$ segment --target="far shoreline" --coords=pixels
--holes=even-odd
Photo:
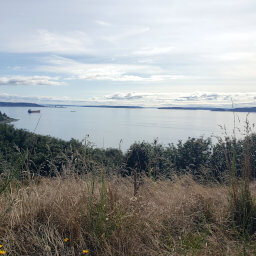
[[[44,107],[55,108],[78,107],[85,108],[104,108],[125,109],[149,109],[170,110],[203,110],[219,112],[239,112],[252,113],[256,113],[256,107],[238,107],[234,108],[216,107],[183,107],[177,106],[167,107],[149,107],[134,105],[135,106],[129,105],[131,106],[125,105],[88,105],[56,104],[40,104],[25,102],[0,102],[0,107],[26,107],[33,108],[35,107],[40,108]]]

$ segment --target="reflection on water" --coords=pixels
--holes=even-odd
[[[147,141],[151,142],[158,137],[159,142],[166,144],[171,143],[176,143],[180,140],[185,140],[189,137],[212,136],[220,136],[223,132],[218,125],[226,126],[228,133],[232,133],[234,121],[234,116],[232,112],[217,112],[193,110],[170,110],[148,109],[128,109],[94,108],[69,107],[67,108],[36,108],[41,110],[41,114],[28,114],[27,108],[21,107],[1,107],[0,111],[4,112],[11,117],[19,119],[19,121],[12,123],[15,127],[33,131],[39,134],[48,135],[68,140],[72,138],[80,140],[84,139],[89,134],[89,140],[94,143],[97,147],[118,147],[122,139],[121,149],[126,150],[134,141]],[[242,129],[245,124],[247,113],[236,113],[236,127]],[[251,124],[256,122],[256,113],[251,113],[248,117]]]

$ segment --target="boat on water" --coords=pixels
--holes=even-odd
[[[29,109],[28,112],[29,114],[34,113],[40,113],[40,110],[33,110]]]

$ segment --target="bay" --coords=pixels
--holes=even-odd
[[[124,108],[93,108],[77,107],[55,108],[35,108],[41,110],[40,114],[29,114],[27,108],[23,107],[1,107],[0,111],[5,113],[11,117],[19,120],[13,123],[14,127],[25,129],[29,131],[44,135],[48,135],[66,140],[73,138],[77,139],[81,141],[85,138],[97,147],[104,148],[112,147],[116,148],[120,148],[124,151],[128,149],[130,145],[136,141],[142,141],[153,142],[155,138],[161,143],[165,145],[172,143],[176,144],[180,140],[184,141],[189,137],[212,137],[215,141],[217,136],[224,136],[224,130],[220,126],[226,127],[227,134],[232,135],[234,128],[234,119],[235,121],[235,132],[237,137],[243,137],[246,118],[248,119],[251,127],[256,123],[256,113],[250,113],[247,117],[247,113],[218,112],[203,110],[164,110],[149,108],[136,109]]]

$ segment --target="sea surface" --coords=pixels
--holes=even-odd
[[[112,147],[116,148],[120,148],[124,151],[128,149],[130,145],[136,141],[143,141],[152,142],[156,139],[165,145],[172,143],[176,144],[180,140],[184,141],[189,137],[212,137],[215,142],[217,136],[224,136],[225,130],[219,126],[226,127],[226,131],[228,135],[233,135],[235,126],[235,132],[237,137],[243,136],[246,118],[249,120],[251,128],[256,121],[256,113],[250,113],[247,117],[247,113],[218,112],[203,110],[165,110],[145,108],[139,109],[95,108],[74,107],[60,108],[35,108],[41,110],[40,114],[28,114],[28,108],[22,107],[0,107],[0,111],[5,113],[11,117],[19,120],[13,123],[14,127],[23,129],[44,135],[48,135],[66,140],[73,138],[77,139],[81,141],[85,139],[97,147],[104,148]]]

